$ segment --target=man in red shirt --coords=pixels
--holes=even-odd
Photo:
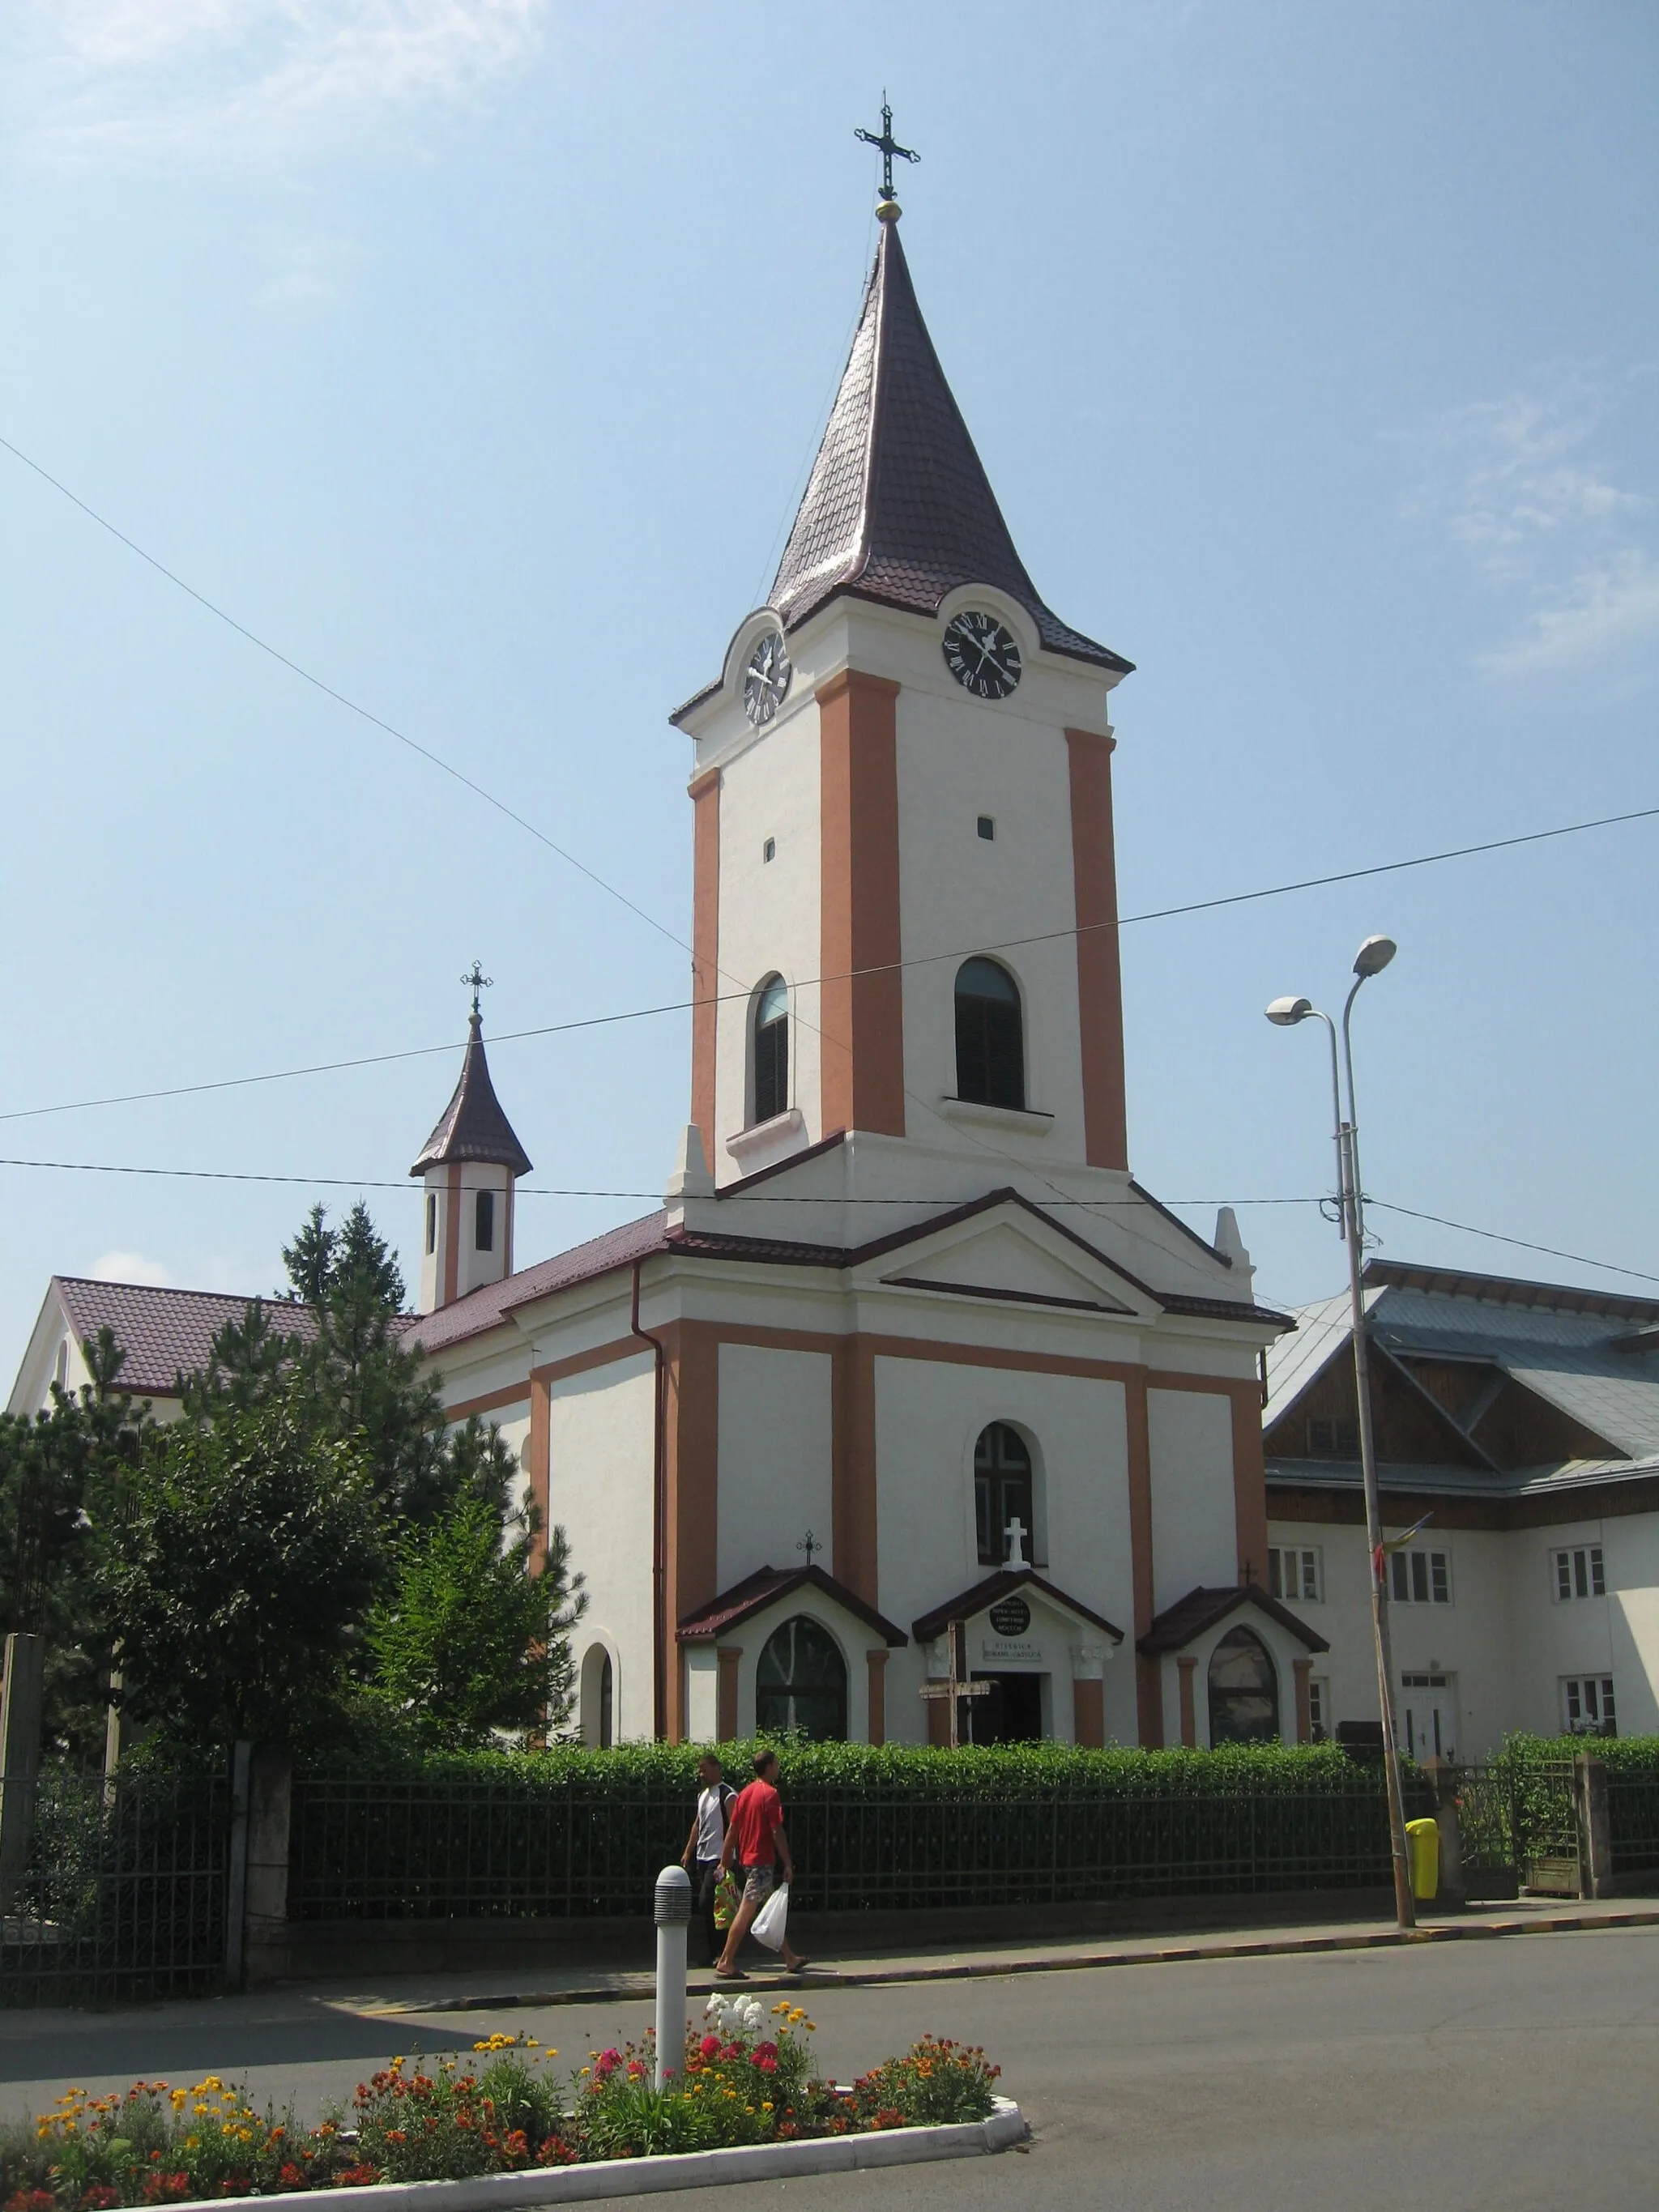
[[[722,1872],[735,1864],[742,1869],[743,1895],[714,1971],[720,1978],[746,1978],[734,1965],[738,1950],[761,1907],[774,1887],[775,1863],[781,1860],[786,1885],[793,1882],[793,1863],[777,1789],[778,1759],[775,1752],[763,1749],[754,1758],[755,1778],[739,1793],[729,1813],[721,1860]],[[800,1972],[810,1962],[793,1950],[786,1939],[781,1948],[782,1962],[791,1972]]]

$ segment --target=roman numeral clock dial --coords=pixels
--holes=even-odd
[[[945,629],[942,642],[943,656],[953,677],[969,691],[980,698],[1001,700],[1010,696],[1021,680],[1022,659],[1016,640],[995,617],[981,611],[965,610],[953,617]]]
[[[787,691],[793,672],[781,634],[770,630],[758,641],[747,664],[743,684],[744,705],[750,724],[758,728],[773,720]]]

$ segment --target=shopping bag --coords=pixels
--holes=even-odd
[[[713,1920],[717,1930],[723,1932],[729,1929],[736,1915],[740,1899],[740,1893],[738,1884],[729,1872],[721,1874],[716,1883],[713,1907]]]
[[[788,1885],[785,1882],[775,1888],[763,1905],[752,1924],[750,1933],[765,1947],[775,1951],[781,1950],[786,1941],[788,1895]]]

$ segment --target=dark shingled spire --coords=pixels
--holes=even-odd
[[[462,1072],[452,1099],[409,1172],[413,1176],[423,1175],[429,1168],[453,1162],[478,1162],[505,1165],[515,1177],[531,1172],[532,1164],[512,1128],[493,1089],[483,1041],[481,1015],[474,1006]]]
[[[1124,673],[1133,664],[1060,622],[1037,594],[1014,544],[923,322],[894,220],[884,220],[860,324],[835,404],[769,599],[789,627],[798,626],[837,592],[931,616],[946,593],[962,584],[982,583],[1001,589],[1028,609],[1048,649]]]

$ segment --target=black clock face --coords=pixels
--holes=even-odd
[[[945,663],[957,680],[976,696],[990,699],[1006,699],[1019,683],[1022,672],[1021,656],[1015,639],[994,616],[975,611],[965,611],[954,617],[945,630],[942,646]]]
[[[760,638],[749,660],[744,680],[744,703],[750,723],[758,728],[773,719],[787,691],[793,672],[781,634],[771,630]]]

